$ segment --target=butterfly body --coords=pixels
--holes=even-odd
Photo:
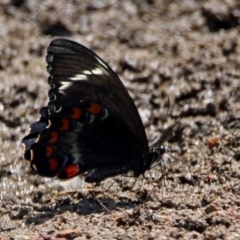
[[[63,39],[55,39],[50,44],[47,51],[47,69],[50,75],[48,80],[50,85],[48,106],[41,109],[39,120],[30,126],[30,133],[22,139],[25,149],[24,157],[29,160],[33,169],[39,174],[43,176],[65,179],[81,174],[85,174],[85,181],[90,182],[100,182],[106,178],[125,173],[132,172],[136,177],[145,172],[159,156],[163,153],[162,148],[153,150],[149,149],[145,131],[141,119],[133,101],[121,81],[106,63],[90,50],[81,45],[69,40]]]

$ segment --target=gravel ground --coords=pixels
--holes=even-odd
[[[101,1],[73,0],[45,0],[41,1],[21,0],[1,0],[0,7],[0,79],[0,147],[1,151],[0,174],[0,239],[162,239],[240,239],[240,153],[239,149],[240,131],[240,37],[240,5],[238,0],[214,0],[210,1],[198,0],[161,0],[129,1],[105,0]],[[134,100],[142,118],[150,144],[157,140],[163,132],[175,123],[175,127],[164,143],[168,151],[163,157],[164,165],[152,169],[133,186],[135,179],[122,176],[108,179],[99,185],[87,185],[79,177],[63,182],[38,176],[33,172],[22,156],[21,140],[26,133],[28,128],[38,117],[39,109],[48,103],[48,85],[45,59],[46,49],[50,41],[59,36],[74,40],[92,49],[114,69],[123,81]]]

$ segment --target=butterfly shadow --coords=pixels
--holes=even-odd
[[[100,214],[102,213],[111,214],[113,211],[121,209],[133,209],[140,203],[127,198],[122,198],[116,202],[113,197],[109,196],[104,197],[100,197],[90,196],[84,197],[78,201],[66,195],[58,199],[52,199],[50,204],[39,204],[38,207],[33,207],[34,211],[35,212],[31,212],[31,216],[27,216],[25,219],[25,225],[39,225],[44,223],[52,219],[53,220],[60,217],[64,217],[67,212],[79,214],[77,215],[81,216],[85,216],[93,214]]]

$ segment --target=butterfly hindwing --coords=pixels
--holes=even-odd
[[[48,106],[43,108],[40,112],[40,120],[31,125],[30,133],[22,141],[25,147],[25,158],[31,162],[31,166],[41,175],[51,177],[56,176],[60,178],[68,178],[83,173],[88,173],[85,180],[89,182],[99,182],[108,177],[113,176],[133,170],[135,177],[143,173],[155,158],[155,153],[149,153],[146,136],[141,119],[133,101],[121,81],[108,65],[93,52],[81,45],[69,40],[63,39],[55,39],[49,45],[46,59],[50,85]]]

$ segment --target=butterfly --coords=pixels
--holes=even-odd
[[[86,182],[92,183],[101,182],[107,178],[122,174],[132,173],[133,176],[137,177],[145,173],[153,164],[157,162],[166,149],[162,146],[154,148],[149,148],[145,130],[139,114],[135,105],[126,88],[113,70],[99,57],[89,49],[73,41],[65,39],[53,39],[48,47],[46,59],[49,76],[48,81],[50,87],[48,105],[40,110],[40,119],[31,125],[29,132],[22,140],[25,151],[24,158],[30,162],[32,169],[42,176],[66,179],[79,175],[84,176]]]

